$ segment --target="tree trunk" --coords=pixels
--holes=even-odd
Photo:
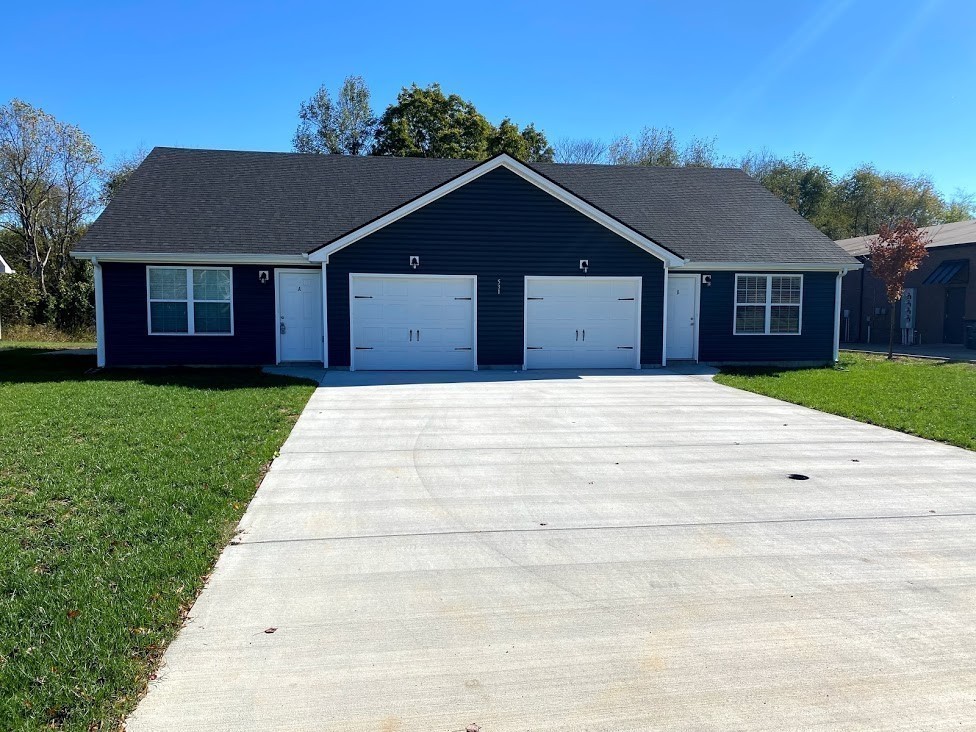
[[[897,306],[899,305],[900,300],[889,303],[890,307],[890,322],[889,345],[887,359],[892,360],[893,358],[893,350],[896,328],[897,319],[900,317]]]

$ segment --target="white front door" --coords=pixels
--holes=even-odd
[[[698,277],[698,275],[668,275],[667,333],[667,351],[666,356],[668,360],[692,360],[696,358],[697,331],[696,321]]]
[[[640,368],[640,278],[552,277],[527,277],[525,289],[525,369],[554,368]]]
[[[350,275],[351,317],[351,369],[356,370],[474,370],[476,366],[475,339],[475,280],[474,276],[357,275]]]
[[[278,317],[278,361],[322,361],[323,347],[321,280],[321,269],[303,271],[276,270],[276,277]]]

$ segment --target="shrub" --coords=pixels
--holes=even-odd
[[[32,325],[37,322],[44,298],[35,280],[30,276],[19,273],[0,275],[0,320],[8,324]]]

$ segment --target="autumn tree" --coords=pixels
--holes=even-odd
[[[36,280],[42,293],[48,295],[50,274],[63,275],[71,266],[68,249],[80,235],[90,214],[99,206],[98,186],[102,157],[92,141],[80,128],[60,121],[42,110],[20,100],[15,99],[0,108],[0,225],[18,238],[28,274]]]
[[[903,219],[893,226],[882,224],[875,239],[869,244],[869,250],[872,273],[883,283],[889,305],[890,326],[888,359],[892,359],[897,319],[896,309],[901,300],[908,274],[917,269],[928,253],[926,247],[931,241],[931,237],[925,234],[909,219]]]

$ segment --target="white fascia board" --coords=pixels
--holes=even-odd
[[[616,220],[562,187],[506,154],[493,158],[375,220],[308,254],[309,262],[328,262],[329,256],[338,251],[441,198],[455,190],[500,167],[504,167],[628,241],[643,249],[661,260],[668,266],[675,266],[684,263],[684,259]]]
[[[677,270],[711,272],[718,271],[759,272],[809,272],[813,271],[834,272],[845,272],[862,268],[862,263],[831,263],[749,262],[687,261],[681,265],[671,268]]]
[[[15,272],[5,261],[0,255],[0,274],[14,274]]]
[[[289,265],[300,265],[309,263],[307,256],[303,254],[292,255],[270,254],[239,254],[171,253],[133,252],[79,252],[72,252],[71,256],[77,259],[97,260],[101,262],[129,262],[163,264],[222,264]]]

